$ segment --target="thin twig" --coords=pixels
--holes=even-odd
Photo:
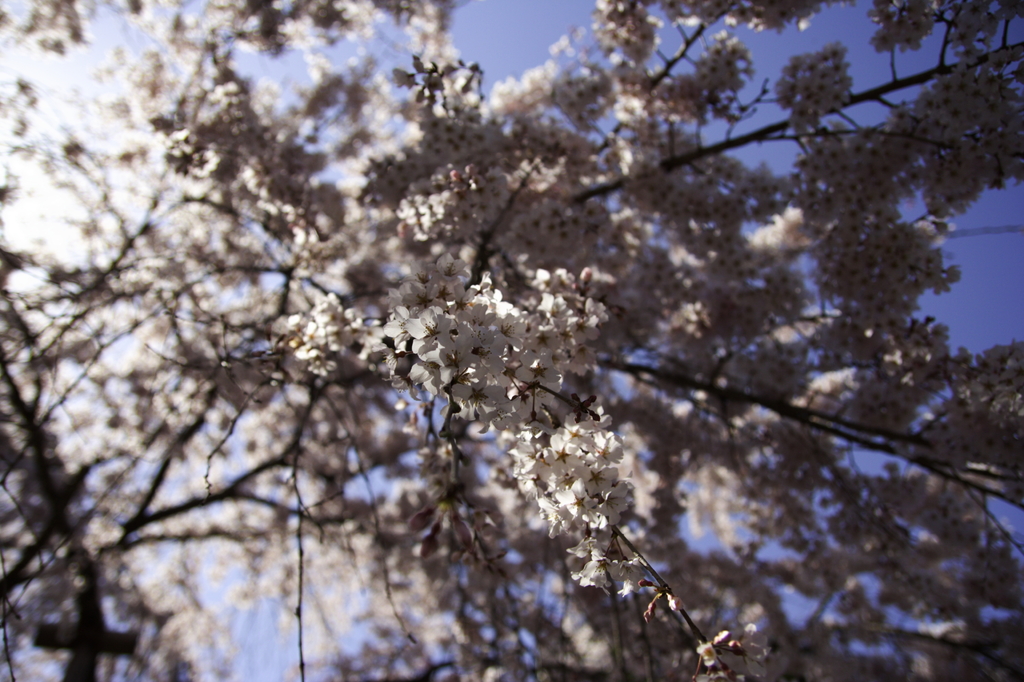
[[[457,379],[453,379],[444,389],[448,402],[446,416],[440,434],[449,444],[452,450],[452,465],[450,471],[450,486],[452,491],[457,490],[459,485],[459,471],[460,461],[463,456],[461,449],[458,444],[458,440],[452,430],[451,423],[457,407],[452,395],[452,388]]]
[[[16,682],[16,678],[13,666],[8,634],[8,615],[14,611],[10,604],[8,595],[4,594],[0,599],[2,602],[2,631],[5,660],[11,676],[11,682]],[[2,546],[0,546],[0,568],[2,570],[4,578],[6,578],[6,563],[3,552]]]
[[[293,463],[292,480],[298,508],[296,532],[296,537],[298,553],[298,571],[297,604],[295,612],[298,623],[298,644],[300,679],[305,682],[304,634],[303,623],[304,564],[304,549],[302,533],[303,513],[304,506],[299,485],[298,467],[300,451],[296,451]]]
[[[1011,234],[1013,233],[1024,234],[1024,225],[1007,225],[1005,226],[998,226],[984,227],[960,230],[956,230],[945,235],[945,239],[964,238],[988,235]]]
[[[627,546],[640,560],[645,568],[658,584],[661,591],[667,594],[674,594],[669,584],[662,577],[648,560],[644,556],[622,532],[617,526],[613,525],[610,528],[614,536],[622,540]],[[686,610],[681,605],[678,611],[699,643],[704,643],[708,641],[696,624],[693,621]]]
[[[995,516],[988,507],[983,496],[980,501],[973,495],[971,489],[967,487],[966,492],[968,496],[982,511],[985,515],[988,521],[992,523],[1002,536],[1008,542],[1024,557],[1024,546],[1020,542],[1013,538],[1012,534]]]
[[[358,471],[367,489],[368,496],[375,537],[379,540],[381,536],[381,528],[380,519],[377,508],[376,498],[368,472],[364,464],[360,450],[354,438],[352,438],[350,447],[355,456]],[[393,595],[391,578],[387,560],[385,558],[380,561],[381,573],[384,583],[386,597],[395,618],[406,637],[412,643],[417,643],[417,639],[410,630],[398,609]],[[328,399],[327,404],[343,424],[349,421],[333,400]],[[346,425],[346,431],[351,432]]]
[[[211,494],[212,488],[210,481],[210,477],[212,461],[215,456],[232,436],[239,421],[245,412],[254,395],[268,382],[265,381],[259,385],[246,395],[242,404],[235,415],[230,422],[227,430],[221,439],[209,453],[206,458],[206,466],[203,477],[206,488],[206,493],[208,499]]]

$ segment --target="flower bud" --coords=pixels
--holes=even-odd
[[[418,532],[424,529],[432,520],[436,509],[431,504],[420,510],[409,519],[408,524],[411,531]]]
[[[645,622],[650,622],[654,615],[656,609],[658,596],[661,596],[657,594],[653,600],[650,603],[645,611],[643,615]]]
[[[439,544],[438,537],[441,527],[440,520],[433,525],[433,526],[428,534],[424,539],[420,548],[420,554],[421,558],[427,558],[437,551]]]
[[[452,518],[452,523],[456,534],[460,541],[467,549],[471,549],[473,544],[473,535],[468,525],[458,516]]]

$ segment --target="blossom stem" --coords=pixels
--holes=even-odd
[[[627,546],[640,560],[645,568],[658,584],[661,591],[670,594],[674,594],[670,586],[660,575],[657,571],[646,558],[625,535],[617,525],[611,525],[610,527],[614,536],[622,540]],[[700,643],[704,643],[708,641],[699,628],[693,621],[685,609],[680,605],[679,611],[693,635]]]
[[[457,488],[459,481],[459,469],[462,453],[451,427],[452,418],[455,412],[456,405],[452,393],[452,387],[456,381],[452,380],[444,389],[446,395],[448,400],[448,407],[447,411],[440,435],[448,441],[452,450],[452,464],[450,472],[450,481],[453,491]]]

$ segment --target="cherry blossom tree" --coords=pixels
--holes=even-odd
[[[106,89],[54,123],[54,94],[21,77],[0,84],[5,176],[0,244],[0,494],[4,673],[12,679],[94,679],[213,680],[235,677],[232,612],[276,604],[282,631],[297,634],[292,677],[308,680],[1007,680],[1024,678],[1021,539],[1003,516],[1024,509],[1024,343],[1009,343],[976,355],[948,347],[946,326],[917,312],[921,293],[944,291],[959,278],[940,251],[953,219],[986,191],[1024,179],[1022,6],[1014,1],[878,0],[864,10],[878,26],[868,48],[891,55],[891,73],[866,89],[853,89],[847,45],[796,56],[759,91],[737,26],[781,34],[813,26],[821,1],[597,0],[590,30],[567,36],[551,61],[485,91],[483,70],[460,60],[449,35],[451,0],[338,0],[82,3],[72,0],[32,0],[0,13],[4,48],[74,56],[96,20],[120,22],[135,37],[103,66]],[[287,89],[245,69],[249,55],[305,61],[309,80]],[[758,144],[797,154],[785,173],[743,163],[735,153]],[[64,229],[59,250],[13,239],[46,226]],[[135,635],[133,657],[102,654],[112,633]],[[364,41],[365,52],[341,64],[327,56],[341,40]],[[931,59],[920,71],[903,67],[908,52]],[[920,216],[904,215],[909,199],[926,207]]]

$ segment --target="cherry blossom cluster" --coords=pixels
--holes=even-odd
[[[337,358],[339,353],[345,350],[355,350],[361,359],[366,360],[371,352],[379,346],[382,333],[380,327],[365,321],[363,315],[354,308],[344,308],[336,294],[330,294],[319,301],[308,314],[294,314],[288,318],[285,342],[298,360],[306,363],[310,371],[323,377],[337,368]]]
[[[970,58],[986,52],[990,49],[989,41],[1000,29],[1002,22],[1021,16],[1019,3],[1008,0],[1002,0],[994,4],[986,0],[961,0],[954,2],[943,2],[943,16],[952,30],[948,39],[955,55],[962,58]]]
[[[557,63],[553,60],[548,60],[545,64],[527,70],[518,78],[510,76],[494,85],[487,102],[489,112],[495,116],[520,116],[541,110],[552,103],[553,91],[551,84],[557,73]]]
[[[722,30],[712,37],[705,52],[694,63],[694,70],[689,73],[678,73],[667,76],[656,92],[656,97],[650,104],[658,114],[674,121],[705,122],[709,114],[719,118],[735,118],[739,92],[753,74],[751,55],[744,42]],[[623,113],[619,120],[628,120],[645,111],[643,102],[649,97],[649,83],[643,78],[635,78],[621,85],[625,92],[615,100],[616,107]],[[635,110],[633,117],[628,113],[630,109]]]
[[[456,64],[439,65],[432,62],[424,62],[418,55],[413,57],[413,73],[399,68],[392,69],[392,77],[397,86],[413,89],[416,101],[433,104],[438,102],[447,104],[448,97],[454,94],[465,95],[472,93],[480,78],[481,72],[479,66],[475,63],[468,65],[461,61]]]
[[[661,20],[650,14],[644,3],[624,0],[597,0],[594,12],[594,28],[596,37],[601,46],[614,59],[625,59],[636,64],[643,64],[652,53],[658,42],[657,30],[661,25]]]
[[[557,262],[561,254],[591,247],[595,242],[612,237],[613,228],[606,208],[593,202],[578,206],[567,207],[555,200],[542,199],[517,214],[508,221],[508,226],[499,237],[502,246],[512,252],[525,254],[541,263]]]
[[[410,232],[416,240],[423,241],[440,237],[459,236],[475,233],[496,217],[507,201],[510,194],[507,176],[496,168],[482,174],[472,163],[461,170],[450,166],[443,172],[435,173],[429,181],[423,181],[410,188],[410,193],[399,205],[396,216],[399,220],[399,233],[404,235]]]
[[[969,361],[969,354],[962,350],[958,358],[963,367],[954,385],[957,398],[971,405],[972,409],[987,412],[1000,418],[1004,425],[1024,420],[1024,341],[996,346],[976,356],[973,363]]]
[[[694,76],[708,106],[715,112],[723,115],[736,100],[739,92],[754,73],[751,53],[744,43],[727,31],[721,31],[713,36],[712,41],[705,52],[697,62]]]
[[[573,124],[582,130],[592,130],[611,104],[613,97],[612,80],[603,69],[585,69],[578,73],[567,74],[558,79],[553,89],[554,102]]]
[[[471,410],[465,415],[501,429],[521,422],[549,433],[553,427],[539,416],[545,408],[556,403],[564,371],[583,372],[592,367],[593,351],[585,342],[596,338],[598,325],[608,318],[602,303],[573,291],[577,279],[561,269],[553,274],[539,268],[531,284],[540,294],[532,299],[536,309],[530,314],[505,301],[485,272],[478,284],[466,287],[469,270],[467,263],[446,253],[436,264],[409,277],[389,295],[390,316],[382,331],[395,342],[387,360],[394,369],[400,359],[411,356],[418,360],[407,373],[394,373],[394,387],[416,392],[421,387],[434,396],[451,393],[459,407]]]
[[[997,488],[1004,498],[1018,502],[1024,500],[1024,471],[1020,463],[1020,434],[1024,427],[1024,343],[996,346],[974,357],[963,348],[947,365],[952,393],[940,408],[946,418],[929,431],[928,438],[941,445],[933,451],[942,461],[962,467],[978,469],[978,462],[984,457],[984,470],[998,483]]]
[[[579,291],[592,275],[586,271],[578,281],[566,272],[537,270],[531,284],[538,292],[531,313],[504,301],[486,272],[479,283],[467,287],[469,264],[446,253],[433,265],[408,278],[388,296],[391,313],[382,331],[394,341],[388,355],[394,387],[446,398],[455,415],[501,430],[515,430],[516,445],[512,447],[513,473],[523,491],[537,500],[552,537],[580,528],[586,531],[585,539],[570,551],[586,562],[573,576],[584,585],[606,586],[609,579],[624,582],[624,592],[634,591],[643,571],[638,560],[613,547],[609,528],[620,520],[630,488],[614,467],[623,457],[622,439],[610,431],[611,419],[590,399],[561,396],[563,372],[582,372],[592,367],[593,351],[586,343],[596,338],[598,326],[608,318],[603,305]],[[396,369],[404,358],[414,358],[414,364],[405,373]],[[567,405],[572,412],[563,419],[556,415]]]
[[[450,189],[457,194],[464,190],[476,191],[485,187],[488,192],[499,188],[490,180],[498,180],[480,165],[479,175],[466,171],[467,166],[489,157],[494,147],[503,145],[504,135],[499,126],[484,121],[476,109],[460,110],[456,113],[435,110],[435,107],[421,106],[410,123],[408,133],[412,148],[406,151],[407,158],[401,163],[395,163],[394,158],[384,157],[373,161],[365,171],[370,181],[365,195],[379,205],[397,210],[398,205],[406,200],[417,201],[409,198],[411,193],[433,193]],[[422,219],[429,226],[436,220],[427,216],[436,214],[437,208],[433,206],[413,224]],[[461,180],[451,178],[453,170],[464,176]],[[460,95],[456,94],[445,95],[449,101]],[[455,197],[442,199],[441,204],[446,204]],[[422,208],[416,207],[415,213],[423,214]],[[415,211],[410,205],[405,211]],[[449,188],[448,182],[456,183]],[[463,181],[471,184],[462,186]]]
[[[853,82],[847,72],[846,47],[839,43],[830,43],[818,52],[795,56],[788,62],[776,84],[776,94],[780,105],[790,110],[792,126],[799,131],[813,129],[822,115],[843,106]]]
[[[868,12],[869,17],[881,27],[871,39],[871,43],[878,52],[887,52],[897,47],[902,51],[919,49],[923,38],[931,33],[934,23],[934,17],[937,6],[936,0],[906,0],[902,2],[892,2],[892,0],[875,0],[873,8]]]
[[[1018,113],[1022,102],[1020,62],[1024,54],[1024,48],[1019,46],[993,52],[988,62],[976,68],[969,68],[961,63],[925,87],[909,111],[893,114],[890,128],[896,133],[932,141],[930,145],[921,148],[924,163],[920,171],[920,180],[925,186],[924,197],[930,213],[941,216],[963,211],[986,189],[1013,178],[1019,181],[1024,178],[1024,163],[1014,151],[1020,147],[1021,130]],[[964,104],[981,98],[991,103],[983,109]]]
[[[768,29],[781,31],[786,25],[795,22],[802,30],[808,26],[810,17],[821,9],[822,2],[818,0],[777,0],[757,2],[731,2],[727,0],[659,0],[662,10],[670,22],[686,25],[695,25],[703,22],[712,24],[724,17],[726,24],[731,26],[744,25],[755,31],[762,31]]]
[[[599,419],[564,424],[546,439],[523,437],[510,453],[514,460],[514,474],[522,491],[537,500],[552,537],[570,532],[573,528],[583,528],[586,532],[584,539],[569,551],[583,560],[586,564],[572,575],[581,585],[607,587],[610,580],[623,583],[621,595],[636,591],[643,576],[643,568],[638,556],[628,554],[612,537],[610,527],[618,522],[622,511],[626,508],[630,485],[619,479],[616,464],[622,460],[622,439],[609,430],[611,419],[606,415],[599,415]]]
[[[898,212],[890,207],[912,191],[911,181],[919,178],[913,166],[915,143],[870,131],[823,137],[807,145],[808,153],[797,161],[802,186],[798,203],[802,206],[807,233],[827,235],[813,247],[819,265],[817,277],[822,290],[833,300],[843,301],[843,309],[867,329],[900,328],[906,325],[905,315],[914,310],[916,298],[924,289],[943,291],[959,278],[955,267],[945,267],[934,245],[941,234],[929,220],[911,224],[901,221]],[[913,270],[897,270],[891,266],[898,260],[902,264],[914,263]],[[892,173],[895,168],[906,169],[906,176]],[[925,182],[934,182],[929,178],[920,178]]]

